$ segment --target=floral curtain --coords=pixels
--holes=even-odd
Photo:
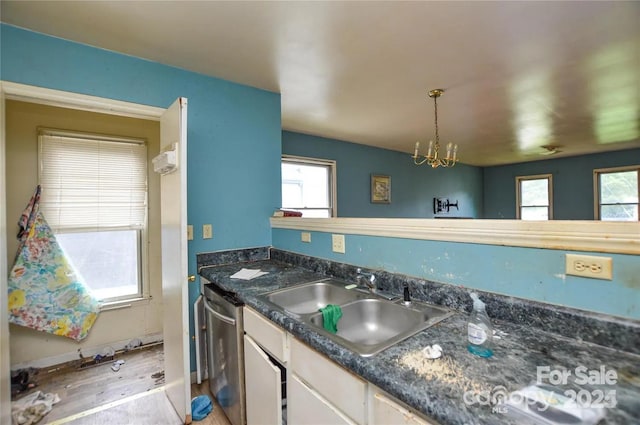
[[[85,338],[96,319],[100,308],[100,302],[91,295],[90,290],[73,266],[58,243],[52,230],[39,210],[40,186],[38,186],[28,205],[20,218],[18,238],[21,243],[8,279],[9,317],[10,323],[57,335],[68,337],[78,341]]]

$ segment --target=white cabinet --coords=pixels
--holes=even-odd
[[[366,424],[366,410],[367,382],[357,377],[324,356],[291,337],[290,342],[290,359],[289,366],[292,376],[296,376],[329,403],[332,407],[337,409],[357,424]],[[289,395],[289,410],[295,410],[294,402],[291,398],[294,394],[294,389],[290,386],[288,391]],[[291,420],[291,424],[296,423]]]
[[[246,334],[244,336],[244,349],[246,413],[247,425],[279,425],[283,424],[282,379],[285,359],[287,358],[287,336],[285,332],[271,323],[249,308],[244,307],[244,321]]]
[[[370,384],[370,397],[369,402],[370,408],[369,425],[437,425],[437,423],[428,420],[422,417],[417,413],[413,411],[393,400],[379,389]]]
[[[323,397],[303,382],[295,375],[291,375],[288,381],[288,402],[287,417],[288,423],[298,425],[354,425],[356,424],[347,417]]]
[[[250,308],[244,307],[244,329],[246,408],[247,425],[281,425],[284,414],[282,406],[286,404],[286,422],[292,425],[437,425],[373,385],[353,374],[328,358],[301,342]],[[282,376],[286,366],[286,402],[283,402]]]
[[[244,335],[245,363],[246,413],[247,425],[265,425],[270,424],[277,425],[282,424],[281,370],[278,366],[274,365],[262,349],[250,336]]]
[[[288,358],[287,335],[285,331],[269,321],[251,308],[244,307],[244,330],[249,335],[262,347],[274,357],[283,364],[287,362]]]

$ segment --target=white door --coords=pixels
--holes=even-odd
[[[182,421],[186,424],[191,423],[190,361],[189,350],[187,229],[187,156],[187,98],[178,98],[161,117],[160,126],[160,152],[176,147],[178,167],[175,171],[161,176],[161,230],[164,333],[164,361],[166,394]]]
[[[4,108],[5,98],[4,93],[0,82],[0,193],[0,423],[10,423],[10,372],[9,349],[9,339],[7,283],[7,278],[8,274],[6,260],[7,256],[6,247],[7,231],[6,224],[5,149],[5,112]]]

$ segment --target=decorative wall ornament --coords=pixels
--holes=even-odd
[[[389,204],[391,201],[391,177],[386,175],[371,175],[371,203],[384,203]]]

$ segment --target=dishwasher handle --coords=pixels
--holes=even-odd
[[[236,324],[236,320],[232,318],[222,314],[214,310],[209,306],[207,301],[205,299],[204,305],[205,309],[213,315],[218,319],[225,323],[230,324],[228,325],[235,326]]]

